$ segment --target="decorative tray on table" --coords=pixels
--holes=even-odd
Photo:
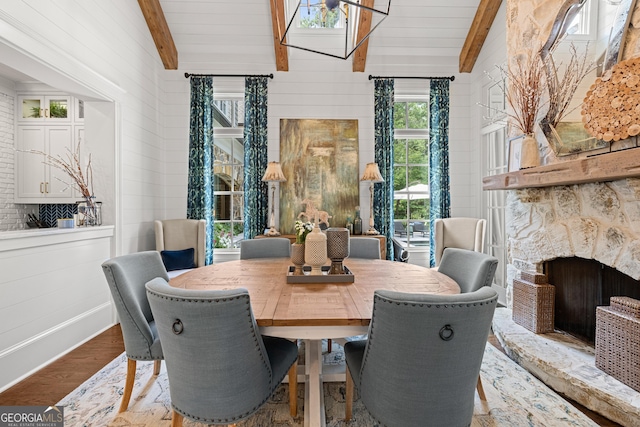
[[[345,274],[329,274],[330,266],[322,266],[322,275],[311,275],[311,266],[303,266],[303,275],[293,275],[295,267],[290,265],[287,276],[287,283],[296,284],[305,284],[328,283],[354,283],[354,274],[345,266],[343,266]]]

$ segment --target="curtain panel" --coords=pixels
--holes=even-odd
[[[187,219],[205,219],[206,223],[205,234],[205,264],[210,265],[213,261],[213,219],[214,204],[212,176],[213,138],[213,78],[206,76],[191,76],[190,81],[191,90],[190,107],[189,163],[188,177],[187,214]]]
[[[393,233],[393,221],[394,217],[393,206],[393,152],[394,130],[394,78],[378,78],[373,80],[375,85],[374,94],[374,128],[375,136],[374,159],[385,182],[374,184],[374,200],[373,204],[375,227],[380,233],[386,237],[387,251],[387,259],[394,260]]]
[[[261,180],[268,164],[267,113],[268,77],[246,77],[245,82],[245,109],[244,134],[244,239],[251,239],[263,233],[268,221],[268,183]]]
[[[435,267],[435,246],[434,225],[435,219],[450,217],[450,189],[449,166],[449,99],[450,83],[449,79],[431,79],[430,84],[430,102],[429,106],[430,112],[429,157],[429,182],[431,199],[430,204],[430,266]]]

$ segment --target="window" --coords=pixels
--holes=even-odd
[[[213,215],[214,219],[214,248],[237,248],[243,237],[244,220],[243,216],[244,206],[244,194],[243,190],[244,178],[244,139],[243,134],[244,102],[242,94],[224,94],[215,96],[213,112],[214,118],[213,178],[215,206]]]
[[[569,39],[577,40],[582,39],[588,40],[591,39],[595,39],[596,30],[597,8],[598,10],[597,4],[593,5],[591,3],[596,3],[592,0],[586,2],[579,12],[574,18],[570,25],[566,28],[566,33]]]
[[[429,131],[428,126],[429,108],[427,99],[411,99],[396,97],[394,109],[394,203],[395,239],[400,241],[406,247],[429,246],[429,162],[428,141]]]
[[[507,275],[506,271],[507,259],[507,250],[505,232],[506,191],[502,190],[484,191],[484,205],[487,221],[487,250],[489,254],[497,258],[499,262],[494,277],[493,286],[499,294],[500,303],[506,303]],[[484,176],[491,176],[507,172],[507,148],[506,125],[502,124],[493,124],[482,129],[482,136],[485,162]]]
[[[298,26],[300,28],[340,28],[344,27],[344,16],[339,7],[336,7],[332,10],[329,9],[324,2],[323,3],[317,4],[302,3],[300,6]]]

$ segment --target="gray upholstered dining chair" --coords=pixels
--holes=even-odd
[[[446,248],[443,253],[438,271],[454,279],[461,289],[461,293],[466,293],[473,292],[484,286],[490,287],[492,283],[498,263],[496,258],[486,254],[469,250],[454,248]],[[481,400],[487,401],[484,391],[480,376],[478,377],[477,389]]]
[[[357,238],[349,238],[349,245],[350,246],[349,253],[349,258],[379,259],[381,258],[380,247],[380,241],[376,238],[359,237]]]
[[[347,367],[345,406],[345,419],[349,420],[351,416],[354,387],[359,391],[361,401],[373,417],[380,423],[389,427],[467,426],[471,424],[474,407],[474,393],[498,296],[495,290],[485,287],[471,293],[450,295],[412,294],[378,289],[374,294],[374,307],[367,340],[347,342],[344,348]]]
[[[260,408],[270,398],[285,376],[289,372],[290,412],[294,418],[297,413],[297,390],[296,375],[298,351],[297,344],[285,339],[260,335],[252,310],[247,289],[219,290],[193,290],[174,288],[161,278],[156,278],[146,284],[148,298],[155,318],[158,332],[163,343],[173,414],[172,426],[181,426],[183,417],[206,424],[231,424],[248,417]]]
[[[491,286],[498,263],[498,261],[495,257],[482,253],[469,250],[454,248],[445,248],[438,271],[450,277],[456,281],[460,287],[462,293],[472,292],[484,286]]]
[[[241,240],[240,245],[240,259],[266,258],[290,257],[291,253],[291,243],[289,239],[280,237],[269,237],[269,238]]]
[[[168,280],[168,276],[159,253],[155,251],[146,251],[120,256],[107,260],[101,265],[111,292],[119,318],[124,339],[125,351],[127,358],[127,371],[122,400],[119,412],[125,411],[128,407],[134,384],[137,360],[154,360],[154,375],[158,375],[163,354],[162,348],[152,313],[147,298],[145,287],[146,282],[158,277]]]

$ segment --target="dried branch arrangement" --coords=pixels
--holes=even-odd
[[[83,171],[80,159],[80,145],[81,141],[79,140],[74,152],[67,148],[66,158],[60,155],[54,156],[38,150],[26,150],[23,152],[42,155],[45,159],[43,163],[60,170],[67,174],[72,180],[72,182],[67,182],[55,177],[69,187],[75,185],[83,197],[88,200],[94,195],[93,190],[93,176],[91,154],[89,154],[87,164]]]
[[[570,58],[568,63],[564,67],[560,64],[556,65],[551,54],[544,60],[544,64],[546,73],[549,101],[549,108],[545,118],[546,122],[554,127],[566,117],[574,109],[568,110],[578,86],[587,75],[594,70],[597,62],[588,60],[588,45],[582,54],[579,53],[573,43],[570,46]]]
[[[524,134],[532,134],[536,123],[537,117],[543,105],[543,95],[546,89],[547,82],[545,77],[544,64],[535,50],[531,50],[528,54],[517,57],[514,62],[506,71],[509,84],[508,88],[505,94],[506,100],[513,112],[507,113],[515,122],[515,126]]]
[[[521,134],[534,134],[534,126],[541,110],[545,104],[544,97],[546,88],[545,65],[538,55],[536,50],[532,50],[529,54],[516,57],[510,66],[496,66],[500,70],[501,80],[497,82],[504,94],[506,102],[509,108],[505,111],[490,107],[486,107],[511,119],[510,124],[517,128]],[[490,76],[492,80],[497,81]]]

